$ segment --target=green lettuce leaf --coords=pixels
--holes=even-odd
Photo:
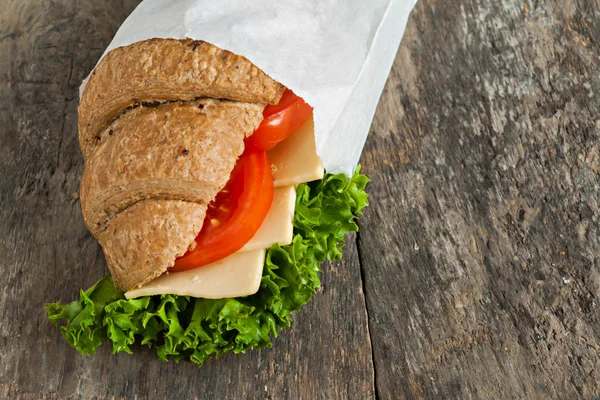
[[[277,329],[290,327],[292,313],[300,309],[312,296],[320,285],[320,267],[325,259],[332,260],[341,258],[345,232],[358,231],[356,219],[369,201],[364,187],[370,180],[358,169],[351,179],[344,175],[326,175],[323,179],[298,186],[293,223],[294,237],[291,244],[284,246],[274,245],[267,251],[260,289],[252,296],[227,299],[204,299],[173,295],[150,296],[127,300],[122,291],[115,287],[110,276],[102,278],[90,289],[80,292],[80,299],[68,304],[52,303],[45,306],[49,320],[59,327],[68,343],[83,354],[93,354],[100,345],[110,340],[113,353],[122,352],[132,353],[131,346],[135,343],[155,348],[159,357],[166,361],[188,359],[201,366],[206,359],[229,352],[240,353],[252,348],[271,347],[271,337],[277,337]]]

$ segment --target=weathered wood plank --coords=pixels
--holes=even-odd
[[[600,393],[600,321],[597,302],[600,295],[599,185],[600,161],[600,79],[598,74],[600,50],[600,2],[596,0],[500,0],[423,0],[417,5],[380,105],[362,161],[372,178],[373,203],[362,220],[359,243],[376,364],[376,385],[379,398],[563,399],[596,398]]]
[[[368,398],[374,396],[372,357],[355,238],[351,236],[342,262],[326,268],[323,286],[313,300],[298,314],[292,327],[275,340],[274,348],[213,360],[200,369],[190,363],[163,363],[153,352],[139,347],[134,355],[110,355],[110,346],[105,346],[93,357],[82,357],[70,348],[46,318],[42,305],[56,300],[71,301],[81,288],[87,288],[107,272],[100,248],[84,227],[78,201],[71,195],[78,190],[83,164],[77,141],[76,112],[78,85],[95,63],[121,22],[136,5],[138,1],[106,2],[65,0],[32,2],[14,0],[2,3],[0,18],[0,166],[3,176],[0,185],[0,257],[2,261],[0,303],[0,398],[109,398],[234,398]]]

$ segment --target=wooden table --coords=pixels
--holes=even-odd
[[[83,167],[76,131],[77,88],[138,0],[107,2],[76,0],[0,0],[0,258],[2,262],[0,306],[0,398],[181,398],[306,398],[557,399],[594,398],[600,394],[600,314],[597,300],[600,295],[600,78],[600,0],[421,0],[415,9],[378,108],[362,160],[365,172],[371,176],[372,203],[360,223],[360,234],[348,237],[344,260],[326,267],[321,290],[296,317],[294,324],[277,339],[273,348],[212,360],[200,369],[190,363],[163,363],[148,349],[137,348],[135,356],[110,354],[110,346],[104,346],[95,357],[82,357],[70,348],[46,318],[42,305],[55,300],[69,301],[107,272],[101,249],[85,228],[76,197]]]

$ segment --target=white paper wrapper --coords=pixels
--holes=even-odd
[[[343,172],[350,175],[358,162],[380,95],[390,70],[410,13],[417,0],[264,0],[258,1],[236,0],[144,0],[123,23],[105,53],[115,48],[151,38],[188,38],[207,41],[217,46],[244,56],[275,79],[291,89],[314,107],[316,147],[327,171],[331,173]]]

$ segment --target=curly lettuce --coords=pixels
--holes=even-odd
[[[284,246],[274,245],[267,251],[260,288],[255,295],[225,299],[205,299],[173,295],[150,296],[127,300],[122,291],[115,287],[110,276],[104,277],[88,290],[80,292],[80,299],[67,304],[53,303],[45,306],[49,320],[59,327],[67,342],[83,354],[94,354],[99,346],[110,340],[113,353],[122,352],[133,353],[130,346],[137,342],[155,348],[159,357],[166,361],[188,359],[201,366],[206,359],[229,352],[240,353],[249,349],[273,346],[270,338],[278,336],[277,328],[289,328],[292,313],[299,310],[315,293],[320,284],[320,267],[325,259],[332,260],[341,258],[345,232],[358,231],[356,220],[364,206],[368,206],[368,194],[364,191],[369,179],[358,171],[350,178],[342,174],[325,176],[322,180],[298,185],[293,223],[294,237],[291,244]]]

